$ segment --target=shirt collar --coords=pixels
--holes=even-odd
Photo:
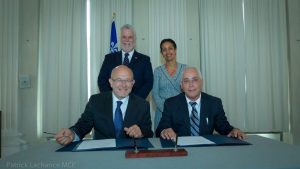
[[[126,53],[130,54],[129,55],[129,57],[132,56],[135,50],[134,49],[131,51]],[[122,55],[124,56],[126,52],[125,53],[122,49]]]
[[[121,99],[121,100],[117,98],[113,92],[112,91],[113,103],[116,103],[118,101],[122,101],[124,104],[124,102],[128,102],[129,98],[129,96],[124,97],[126,98]]]
[[[186,100],[188,105],[190,105],[189,102],[196,102],[198,106],[199,104],[200,106],[201,98],[201,92],[199,98],[195,101],[193,101],[190,99],[185,95]]]

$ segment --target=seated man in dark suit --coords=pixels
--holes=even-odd
[[[114,53],[107,54],[102,64],[98,78],[98,85],[100,92],[108,91],[112,90],[108,80],[110,77],[111,72],[113,68],[119,65],[127,65],[133,72],[135,80],[135,83],[132,90],[132,93],[145,99],[148,95],[152,89],[153,85],[153,74],[151,62],[149,57],[138,52],[134,49],[136,44],[136,36],[134,28],[130,25],[126,24],[121,29],[121,51]]]
[[[196,68],[190,67],[192,68],[186,68],[183,74],[181,83],[181,87],[184,92],[176,96],[170,98],[165,101],[163,110],[162,117],[156,130],[156,136],[165,139],[175,139],[176,135],[181,136],[189,136],[206,135],[213,134],[214,129],[215,130],[222,135],[226,135],[230,137],[235,137],[241,139],[245,139],[246,135],[239,129],[235,128],[229,124],[225,115],[222,104],[221,99],[207,94],[202,92],[203,80],[200,72],[198,72]]]
[[[127,66],[121,65],[112,70],[111,77],[109,82],[113,90],[111,91],[105,92],[91,96],[81,117],[76,124],[68,129],[66,128],[61,129],[55,136],[57,142],[65,146],[75,140],[80,140],[94,128],[94,138],[97,139],[118,138],[131,137],[135,138],[148,137],[152,137],[153,135],[151,128],[150,105],[147,101],[130,93],[135,82],[133,78],[133,73]]]

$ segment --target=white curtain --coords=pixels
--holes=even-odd
[[[2,112],[2,124],[1,128],[5,134],[16,135],[18,130],[18,77],[18,73],[19,37],[19,1],[17,0],[2,0],[0,3],[0,9],[1,13],[0,18],[0,64],[1,62],[0,71],[0,109]],[[10,142],[13,140],[9,140]],[[3,144],[7,144],[6,142]]]
[[[246,126],[251,130],[257,131],[263,129],[271,131],[287,131],[289,122],[288,115],[288,63],[287,40],[287,34],[286,7],[285,1],[277,0],[259,1],[245,0],[245,40],[247,48],[245,54],[246,59],[245,64],[247,79],[247,110],[246,119],[248,119]]]
[[[153,69],[158,66],[164,63],[164,61],[160,54],[160,43],[162,39],[167,38],[172,38],[176,42],[177,46],[177,61],[183,63],[187,64],[187,58],[189,57],[187,54],[187,26],[188,28],[187,21],[187,16],[186,5],[187,1],[177,0],[150,0],[149,3],[149,54],[151,58]]]
[[[205,91],[222,98],[224,108],[229,119],[232,124],[245,130],[245,131],[253,132],[288,131],[288,80],[286,18],[285,1],[277,0],[228,0],[224,1],[212,0],[201,0],[199,6],[200,14],[201,46],[201,69],[204,75],[205,87]]]
[[[52,132],[56,132],[63,127],[68,127],[76,122],[78,118],[83,111],[88,100],[87,95],[86,39],[86,4],[85,0],[62,0],[40,0],[40,20],[39,49],[38,102],[38,131],[40,135],[42,131]]]
[[[132,1],[128,0],[124,1],[125,0],[90,0],[90,40],[89,38],[90,46],[90,69],[91,73],[90,74],[91,94],[99,93],[98,85],[97,84],[97,80],[103,60],[104,60],[104,56],[110,52],[110,41],[111,25],[113,17],[113,13],[117,14],[116,15],[115,22],[116,26],[117,36],[120,37],[120,28],[125,24],[132,24]],[[118,38],[118,44],[120,44],[120,38]]]

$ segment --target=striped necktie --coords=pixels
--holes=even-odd
[[[195,107],[198,104],[195,102],[189,102],[189,103],[192,107],[191,115],[190,119],[191,129],[191,135],[194,136],[199,136],[199,129],[200,119],[198,115],[197,111]]]

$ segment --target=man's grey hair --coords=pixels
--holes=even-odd
[[[135,30],[133,26],[129,24],[126,24],[122,26],[121,29],[121,33],[122,35],[122,31],[125,29],[131,30],[132,31],[134,36],[134,40],[136,40],[136,34]]]

